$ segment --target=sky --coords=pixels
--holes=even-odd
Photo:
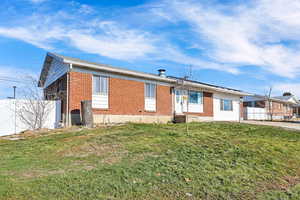
[[[300,97],[300,0],[156,0],[62,0],[58,1],[50,0],[2,0],[0,8],[0,98],[10,97],[13,93],[12,86],[16,84],[18,92],[28,84],[26,76],[39,76],[46,53],[51,52],[95,62],[111,65],[144,72],[156,73],[158,68],[163,68],[167,70],[166,74],[181,77],[188,75],[192,79],[208,83],[242,90],[247,92],[264,95],[271,86],[274,95],[280,95],[287,90]]]

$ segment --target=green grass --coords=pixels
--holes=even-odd
[[[0,199],[87,199],[144,199],[239,199],[300,199],[300,132],[271,127],[232,123],[190,123],[187,135],[185,124],[158,125],[152,124],[129,124],[122,126],[61,133],[28,138],[17,141],[0,140]]]

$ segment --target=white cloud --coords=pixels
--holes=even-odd
[[[243,72],[243,66],[255,65],[273,74],[290,78],[297,77],[300,73],[300,23],[299,18],[300,2],[296,0],[256,0],[240,5],[233,5],[229,7],[219,4],[206,4],[202,2],[190,0],[183,1],[175,0],[164,0],[157,4],[142,7],[145,20],[155,18],[158,28],[164,28],[160,33],[151,23],[151,29],[147,25],[139,26],[131,26],[132,21],[120,20],[120,22],[100,20],[102,15],[92,17],[88,20],[82,16],[96,13],[95,9],[89,5],[73,2],[72,7],[83,15],[75,15],[71,12],[58,11],[56,15],[44,14],[34,14],[11,27],[0,27],[0,35],[18,39],[48,50],[56,50],[58,43],[72,47],[87,53],[91,53],[115,59],[129,61],[145,59],[156,61],[169,61],[184,65],[193,65],[197,68],[204,68],[224,71],[236,74]],[[178,37],[174,36],[172,30],[162,26],[176,26],[182,23],[187,25]],[[201,53],[190,55],[183,47],[190,48],[198,48]],[[178,45],[173,39],[179,38],[190,42],[190,44]],[[140,16],[137,14],[128,12],[127,15]],[[135,10],[130,10],[130,12],[142,12]],[[32,0],[37,2],[42,0]],[[142,21],[144,19],[136,19]]]
[[[63,31],[58,28],[49,29],[45,29],[41,27],[33,25],[33,26],[29,25],[25,27],[14,27],[10,28],[4,27],[0,27],[0,35],[12,38],[18,39],[23,41],[45,49],[53,49],[53,48],[50,44],[52,39],[62,39],[64,34],[63,35]]]
[[[91,14],[95,12],[94,8],[88,5],[85,4],[81,4],[83,5],[80,5],[79,9],[79,13],[86,14]]]
[[[124,27],[123,25],[113,21],[100,21],[96,19],[88,22],[82,20],[78,18],[75,24],[68,24],[61,19],[73,17],[65,13],[59,13],[59,15],[49,16],[44,16],[35,15],[29,18],[27,23],[14,27],[0,27],[0,35],[21,40],[41,48],[48,50],[56,50],[55,43],[63,43],[76,48],[84,52],[91,53],[114,59],[130,61],[144,59],[152,61],[169,61],[180,64],[187,65],[191,64],[196,68],[214,69],[236,74],[239,72],[238,69],[227,65],[206,61],[187,55],[164,38],[146,31]]]
[[[144,57],[146,54],[154,51],[153,41],[145,32],[122,28],[121,28],[116,24],[112,22],[103,22],[89,25],[87,28],[79,26],[77,28],[65,26],[63,29],[62,26],[48,23],[52,25],[44,24],[44,25],[36,23],[35,25],[28,25],[17,27],[5,28],[7,27],[0,27],[0,35],[21,40],[47,50],[55,49],[54,44],[55,42],[60,41],[66,42],[70,41],[70,45],[73,46],[82,51],[96,54],[116,59],[125,60],[130,60]]]
[[[206,47],[206,54],[217,63],[225,63],[228,65],[236,66],[251,65],[260,66],[269,71],[278,75],[291,78],[300,74],[300,49],[286,45],[284,41],[292,40],[294,44],[300,43],[300,1],[294,0],[256,0],[251,3],[237,6],[226,7],[218,5],[213,6],[193,1],[180,1],[174,0],[166,4],[161,5],[166,6],[164,14],[168,14],[168,17],[163,15],[164,18],[175,18],[179,21],[188,23],[191,27],[191,31],[198,35],[198,42],[205,41],[210,44]],[[162,16],[161,9],[158,15]]]
[[[101,34],[96,33],[92,30],[87,32],[82,30],[70,30],[67,35],[72,45],[83,51],[121,60],[131,60],[140,58],[144,58],[146,55],[155,51],[155,40],[150,38],[150,35],[146,32],[130,29],[120,28],[119,25],[114,22],[101,22],[95,24],[93,28],[101,30]]]
[[[290,92],[300,98],[300,83],[276,83],[278,84],[274,84],[274,90],[276,93],[277,94],[281,95],[285,92]]]

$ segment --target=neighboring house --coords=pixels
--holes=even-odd
[[[277,120],[291,119],[295,114],[294,111],[294,106],[297,105],[298,101],[293,95],[283,96],[279,96],[273,97],[269,99],[265,96],[258,95],[254,95],[252,96],[248,96],[244,97],[243,101],[244,109],[244,119],[249,120],[270,120],[272,115],[272,119]]]
[[[293,106],[293,111],[294,115],[296,118],[300,118],[300,103],[297,104]]]
[[[173,121],[178,116],[189,116],[188,121],[214,120],[237,121],[241,119],[242,106],[240,99],[247,94],[238,90],[226,88],[189,80],[182,79],[165,75],[165,70],[160,70],[158,75],[129,70],[96,63],[89,62],[74,58],[67,57],[52,53],[47,53],[40,77],[39,86],[44,88],[44,94],[46,99],[58,99],[62,101],[62,116],[63,122],[67,125],[80,123],[80,117],[81,101],[86,100],[91,100],[93,109],[94,123],[146,122],[164,122]]]

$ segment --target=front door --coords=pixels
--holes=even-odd
[[[176,88],[175,93],[175,113],[177,114],[181,114],[185,112],[187,112],[187,105],[188,97],[187,93],[188,94],[187,90],[177,90]]]

